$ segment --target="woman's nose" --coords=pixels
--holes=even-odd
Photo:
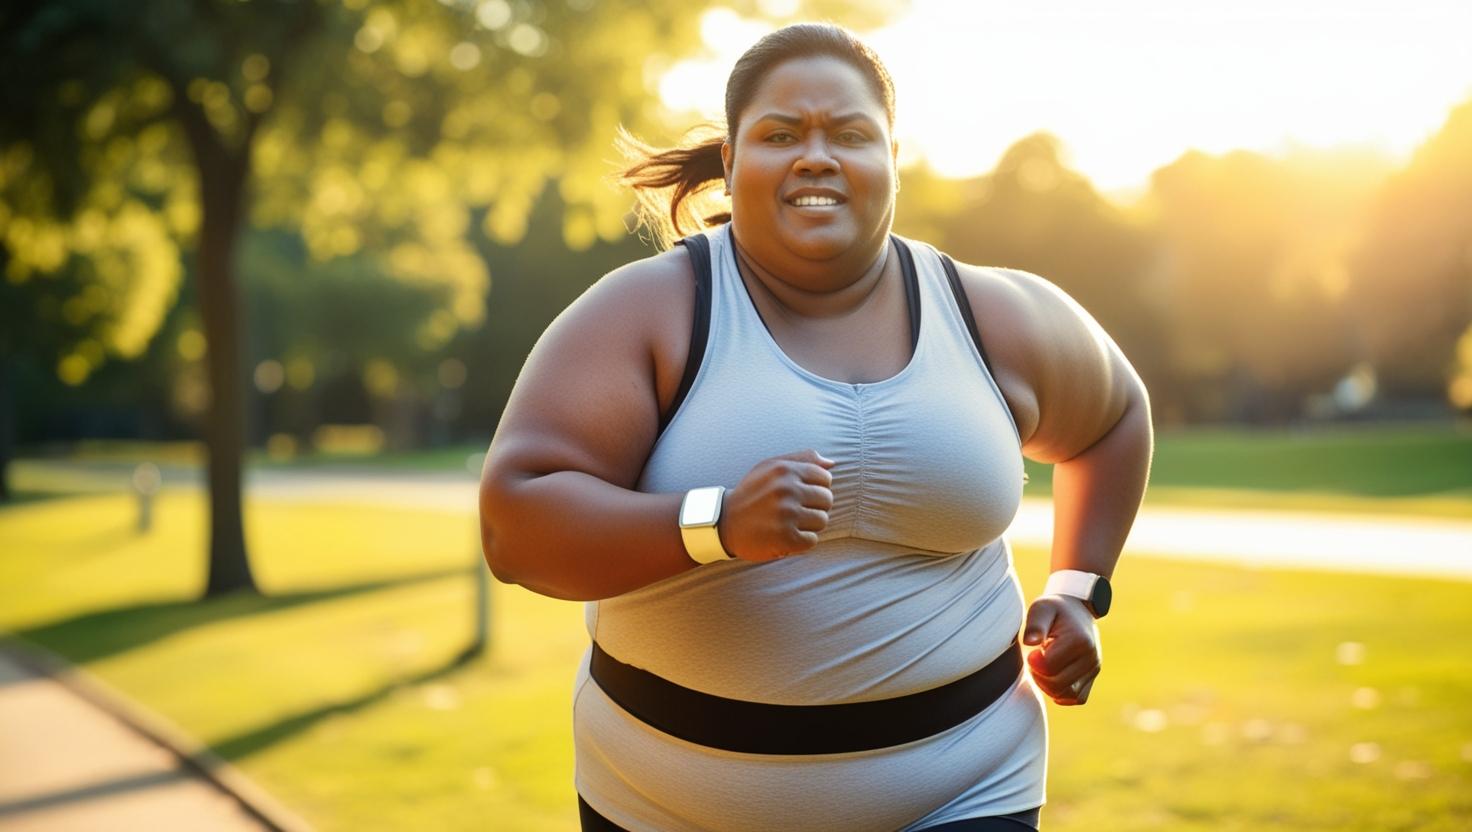
[[[795,168],[798,173],[813,175],[837,172],[838,168],[838,163],[831,151],[830,145],[825,136],[818,135],[808,139],[803,143],[802,150],[795,164]]]

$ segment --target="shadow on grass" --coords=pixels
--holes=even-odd
[[[0,511],[11,508],[81,496],[92,496],[92,492],[83,492],[63,490],[22,490],[20,491],[12,491],[4,501],[0,501]],[[96,493],[104,493],[100,491]]]
[[[310,728],[325,719],[350,714],[384,701],[401,689],[427,683],[449,675],[463,666],[475,656],[468,653],[461,653],[442,666],[391,681],[376,689],[351,699],[322,706],[290,716],[273,723],[209,744],[214,753],[228,761],[235,762]]]
[[[468,569],[457,567],[353,584],[266,596],[248,593],[239,593],[206,600],[185,600],[160,602],[89,613],[61,621],[17,632],[18,636],[62,655],[73,663],[84,664],[138,648],[177,632],[222,621],[275,612],[305,605],[467,574]]]

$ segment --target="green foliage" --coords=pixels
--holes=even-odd
[[[440,349],[458,330],[482,323],[490,275],[474,238],[510,246],[521,239],[538,195],[554,184],[564,210],[555,220],[572,252],[624,238],[628,198],[607,183],[614,130],[662,128],[652,106],[651,67],[664,66],[697,43],[700,5],[664,0],[644,4],[292,0],[165,2],[123,5],[76,0],[11,4],[0,15],[7,119],[0,129],[0,235],[10,284],[72,276],[15,298],[54,294],[78,335],[52,348],[60,376],[80,384],[110,355],[137,357],[178,292],[181,253],[195,247],[202,220],[201,183],[220,179],[230,157],[243,157],[250,183],[249,227],[298,236],[305,244],[292,264],[273,259],[271,268],[297,275],[360,273],[387,276],[423,293],[436,309],[386,331],[388,339],[410,337],[420,353]],[[857,24],[875,23],[893,4],[870,1],[845,11]],[[314,352],[312,332],[276,328],[288,351]],[[11,350],[40,351],[44,340],[13,339]],[[257,279],[258,258],[244,262],[247,280]],[[31,304],[7,306],[17,318],[31,314]],[[822,3],[792,11],[822,14]],[[361,299],[380,297],[381,291],[364,287]]]
[[[71,319],[105,321],[99,340],[119,355],[135,356],[155,330],[180,278],[180,249],[191,246],[201,218],[196,176],[218,176],[223,158],[244,153],[254,167],[252,224],[296,231],[308,244],[297,273],[338,258],[368,257],[370,269],[427,291],[444,310],[413,335],[442,346],[458,328],[480,322],[489,277],[467,234],[472,210],[484,208],[483,232],[504,243],[520,238],[534,197],[555,178],[569,205],[564,231],[573,247],[623,236],[621,196],[598,185],[608,171],[603,161],[618,122],[639,125],[649,93],[641,62],[630,59],[696,41],[696,7],[672,2],[639,5],[386,2],[163,2],[131,7],[80,1],[68,3],[22,3],[7,8],[4,48],[6,127],[0,129],[0,215],[9,279],[16,283],[75,267],[86,286],[69,305]],[[88,342],[62,373],[77,383],[100,363],[99,347]]]

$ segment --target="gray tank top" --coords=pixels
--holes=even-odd
[[[735,560],[706,565],[584,607],[588,632],[611,656],[692,689],[735,699],[782,704],[824,704],[889,698],[936,687],[971,673],[1005,651],[1021,627],[1025,604],[1003,534],[1019,507],[1024,478],[1019,436],[1009,409],[969,334],[936,250],[895,237],[913,256],[919,303],[919,335],[910,361],[897,375],[874,383],[843,383],[813,374],[788,358],[766,329],[736,269],[729,224],[707,232],[713,273],[708,343],[693,383],[653,448],[637,489],[665,493],[712,485],[734,487],[758,461],[811,447],[834,461],[834,508],[818,545],[807,552],[764,564]]]

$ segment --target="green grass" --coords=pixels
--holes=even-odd
[[[1472,427],[1459,424],[1435,426],[1373,425],[1306,430],[1200,429],[1158,433],[1146,505],[1234,508],[1351,513],[1375,513],[1460,518],[1472,518]],[[1050,496],[1052,467],[1028,461],[1028,496]]]
[[[209,744],[319,828],[576,830],[572,781],[571,698],[574,666],[586,643],[581,606],[494,584],[492,654],[460,667],[453,661],[470,636],[475,536],[468,523],[441,514],[334,506],[252,503],[246,518],[256,569],[270,595],[193,602],[202,581],[203,499],[173,491],[160,498],[156,531],[142,537],[131,531],[131,505],[122,497],[95,496],[47,500],[0,509],[0,627],[68,656]],[[1106,663],[1088,706],[1050,711],[1050,783],[1044,821],[1048,830],[1455,830],[1472,824],[1472,584],[1263,570],[1126,556],[1116,573],[1117,609],[1101,623]],[[1046,553],[1019,547],[1016,560],[1030,598],[1047,574]],[[1363,644],[1363,663],[1340,664],[1340,644]],[[1350,749],[1373,742],[1374,759],[1354,763]]]

